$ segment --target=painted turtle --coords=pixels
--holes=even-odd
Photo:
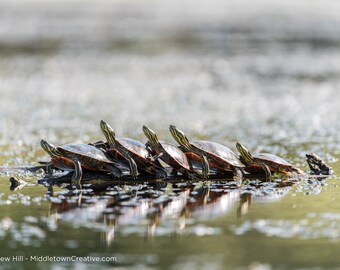
[[[42,148],[51,156],[51,161],[46,166],[46,170],[48,175],[53,175],[53,167],[56,167],[63,170],[75,171],[72,177],[72,181],[77,182],[81,181],[82,175],[82,169],[85,169],[95,171],[109,172],[114,176],[119,178],[123,176],[122,171],[114,165],[116,164],[108,159],[104,153],[101,150],[94,146],[86,144],[78,144],[74,143],[68,144],[61,146],[56,147],[50,143],[42,139],[40,143]]]
[[[272,172],[278,172],[287,174],[293,172],[299,174],[303,174],[302,170],[294,166],[285,160],[275,155],[267,153],[261,153],[252,155],[243,145],[237,142],[236,147],[240,154],[242,159],[247,165],[246,170],[257,171],[263,169],[266,175],[266,179],[271,179],[272,175]]]
[[[175,172],[179,172],[186,176],[191,180],[195,180],[201,177],[200,175],[193,170],[189,162],[187,157],[179,148],[172,144],[168,142],[159,140],[155,132],[144,125],[143,127],[143,131],[145,135],[148,139],[146,146],[150,148],[156,155],[154,158],[159,158],[174,169]]]
[[[142,170],[155,176],[162,179],[168,177],[166,172],[159,162],[153,162],[151,155],[144,144],[134,140],[127,138],[116,138],[113,130],[105,121],[101,120],[100,125],[102,131],[107,140],[110,147],[117,153],[117,150],[129,163],[130,173],[134,178],[138,178],[138,167]]]
[[[243,174],[242,170],[245,166],[240,161],[236,154],[232,150],[227,147],[217,143],[208,141],[196,141],[190,142],[183,132],[177,128],[173,125],[170,125],[170,131],[175,140],[179,143],[180,147],[186,152],[193,152],[199,156],[200,156],[202,164],[202,173],[204,178],[208,178],[209,170],[210,172],[209,162],[216,164],[220,168],[225,171],[230,171],[234,172],[234,175],[242,178]]]

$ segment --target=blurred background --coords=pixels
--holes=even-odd
[[[141,128],[144,123],[157,132],[161,138],[172,140],[168,130],[169,124],[174,124],[185,131],[190,138],[215,140],[232,147],[237,139],[253,150],[266,150],[283,155],[292,150],[295,156],[302,157],[305,150],[332,153],[339,152],[340,72],[340,5],[338,1],[313,0],[306,2],[266,0],[193,1],[189,0],[181,1],[128,0],[120,1],[93,0],[77,1],[11,1],[1,0],[0,7],[0,142],[3,151],[2,164],[20,164],[29,162],[27,149],[40,150],[39,141],[42,137],[56,144],[76,141],[85,142],[103,139],[98,123],[103,118],[112,125],[119,136],[126,136],[145,141]],[[16,149],[14,153],[5,149]]]

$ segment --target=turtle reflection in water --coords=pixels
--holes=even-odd
[[[68,144],[61,146],[56,147],[50,143],[42,139],[41,142],[41,147],[51,156],[51,160],[46,166],[46,171],[48,176],[52,176],[53,172],[53,166],[62,170],[74,171],[74,173],[71,180],[74,182],[79,182],[82,178],[82,169],[94,171],[105,172],[110,172],[114,177],[121,178],[123,175],[122,171],[116,167],[114,162],[108,159],[102,151],[96,147],[91,145],[85,144],[78,144],[74,143]]]

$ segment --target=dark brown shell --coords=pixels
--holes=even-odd
[[[164,141],[159,141],[160,146],[164,149],[163,150],[169,155],[168,160],[168,161],[163,160],[168,163],[170,163],[167,165],[174,166],[178,165],[188,170],[190,170],[190,166],[188,160],[186,156],[179,148],[172,144],[168,142]],[[175,162],[176,164],[172,164]]]
[[[154,161],[154,162],[150,160],[151,155],[144,144],[135,140],[128,138],[116,138],[117,142],[120,144],[120,148],[123,148],[131,153],[131,156],[137,164],[138,167],[142,169],[148,171],[156,169],[154,168],[163,169],[162,165],[160,164],[158,160]],[[118,149],[119,152],[122,149]]]
[[[275,155],[267,153],[258,153],[253,155],[254,158],[259,160],[262,161],[266,161],[267,164],[271,163],[275,165],[285,166],[290,167],[294,166],[285,160]]]
[[[225,146],[218,143],[207,141],[193,141],[195,142],[190,142],[193,147],[199,150],[204,152],[208,155],[213,159],[218,161],[226,163],[235,167],[239,167],[241,168],[245,166],[241,163],[241,162],[238,157],[232,150]]]
[[[150,154],[143,143],[137,141],[129,138],[117,138],[117,142],[123,147],[136,156],[140,157],[142,159],[146,159],[151,156],[150,155]]]
[[[69,159],[73,157],[77,159],[83,164],[90,167],[96,167],[96,165],[99,165],[104,163],[109,164],[114,164],[113,162],[108,159],[102,151],[94,146],[86,144],[73,144],[73,143],[57,147],[57,148],[62,154],[64,156]]]

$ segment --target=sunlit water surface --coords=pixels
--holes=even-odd
[[[246,186],[236,188],[234,184],[205,187],[198,185],[193,187],[169,186],[162,188],[142,186],[122,186],[99,193],[83,186],[83,191],[70,193],[66,187],[54,187],[52,191],[36,182],[41,176],[22,173],[0,173],[0,226],[1,256],[107,256],[116,258],[115,262],[98,263],[70,262],[66,263],[24,262],[1,263],[2,268],[38,267],[42,269],[78,268],[100,269],[105,265],[141,269],[249,269],[338,269],[340,248],[339,172],[340,130],[338,118],[340,114],[339,76],[340,72],[340,9],[337,1],[309,1],[308,6],[294,1],[204,1],[199,4],[193,1],[87,1],[80,2],[44,1],[0,1],[0,165],[5,166],[36,165],[38,160],[47,160],[48,156],[40,149],[39,141],[42,137],[56,144],[97,141],[104,138],[99,129],[99,120],[104,119],[112,125],[118,135],[145,141],[141,128],[144,123],[156,131],[159,137],[174,142],[167,129],[172,123],[184,130],[190,138],[217,141],[233,148],[238,139],[253,151],[267,151],[281,156],[305,169],[305,152],[316,152],[335,168],[335,177],[320,182],[303,180],[292,187],[277,189],[270,183],[256,189]],[[29,183],[20,190],[10,191],[9,177],[15,174]]]

